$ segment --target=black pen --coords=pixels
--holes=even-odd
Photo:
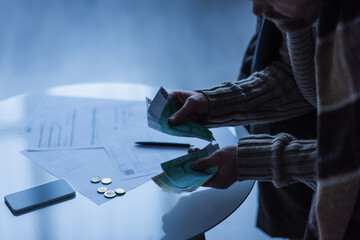
[[[193,145],[186,143],[179,143],[163,142],[155,142],[143,141],[135,142],[135,144],[137,144],[147,146],[153,146],[170,147],[174,147],[189,148],[193,146]]]

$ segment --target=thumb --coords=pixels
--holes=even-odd
[[[190,165],[191,169],[195,171],[200,171],[205,170],[209,168],[214,166],[218,166],[219,164],[219,163],[218,159],[210,156],[208,157],[206,157],[193,162]]]
[[[193,112],[193,108],[191,104],[189,104],[189,101],[186,101],[184,105],[177,111],[171,116],[169,117],[168,121],[173,125],[177,125],[184,121],[186,117],[187,117]]]

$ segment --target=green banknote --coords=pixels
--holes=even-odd
[[[178,136],[193,137],[195,137],[206,140],[211,142],[213,139],[212,133],[209,130],[193,120],[189,118],[185,119],[183,123],[179,125],[174,126],[174,125],[169,124],[168,119],[171,115],[175,113],[178,109],[176,105],[173,100],[169,97],[168,101],[164,108],[159,120],[160,125],[162,126],[162,131],[165,133]]]
[[[171,182],[165,174],[166,173],[162,173],[152,178],[153,181],[160,187],[164,190],[168,192],[178,193],[185,192],[191,192],[195,190],[202,185],[196,185],[185,187],[181,187],[176,185]]]
[[[193,171],[190,166],[190,163],[196,160],[206,157],[210,155],[214,152],[219,149],[219,145],[212,145],[211,142],[208,146],[203,149],[180,157],[163,163],[162,162],[161,166],[166,176],[170,181],[173,184],[181,188],[193,188],[201,185],[213,176],[217,172],[218,168],[215,166],[200,172],[201,171]]]
[[[175,103],[165,89],[161,87],[155,97],[153,101],[147,98],[148,110],[148,123],[149,127],[153,128],[167,134],[178,136],[187,137],[196,137],[205,140],[210,141],[214,140],[213,136],[211,131],[201,125],[190,118],[185,119],[182,124],[174,126],[168,123],[168,118],[178,110],[178,108]]]

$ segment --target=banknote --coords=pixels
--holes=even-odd
[[[212,167],[203,171],[195,171],[190,168],[190,163],[196,160],[206,157],[210,155],[214,152],[220,148],[217,144],[213,145],[211,143],[202,149],[180,157],[174,159],[161,164],[162,169],[165,174],[172,183],[180,187],[186,187],[199,185],[201,184],[213,176],[217,171],[217,167]]]
[[[164,190],[168,192],[180,193],[183,192],[190,192],[195,190],[202,185],[214,175],[217,171],[217,167],[213,167],[204,171],[200,172],[193,171],[190,167],[190,163],[195,160],[208,156],[218,149],[219,149],[218,144],[214,145],[210,143],[208,146],[203,149],[183,156],[169,161],[162,164],[164,172],[152,178],[153,181]]]
[[[162,173],[152,178],[153,181],[160,187],[164,190],[168,192],[178,193],[185,192],[191,192],[197,189],[200,185],[191,186],[185,187],[181,187],[176,185],[171,182],[165,174],[163,171]]]
[[[148,126],[156,130],[172,135],[186,137],[196,137],[210,142],[214,139],[211,131],[206,128],[200,124],[196,122],[190,118],[185,119],[182,124],[174,126],[169,124],[168,118],[178,110],[178,108],[175,103],[171,98],[167,91],[161,86],[159,90],[153,100],[146,98],[147,110]]]

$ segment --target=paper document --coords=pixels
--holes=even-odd
[[[102,184],[95,184],[90,181],[92,176],[110,177],[112,180],[111,186],[106,186],[109,188],[113,186],[114,188],[121,187],[129,190],[135,187],[122,182],[122,181],[116,168],[110,160],[103,148],[97,148],[95,149],[79,149],[75,150],[73,149],[51,150],[31,150],[23,151],[22,153],[38,165],[42,167],[55,176],[59,178],[65,178],[75,189],[77,191],[98,205],[105,203],[109,200],[97,192],[97,188]]]
[[[144,112],[145,111],[134,113],[136,124],[129,125],[126,129],[119,129],[116,131],[101,132],[101,139],[103,140],[105,148],[108,154],[120,171],[121,177],[124,180],[143,176],[156,174],[162,171],[160,165],[162,162],[170,160],[182,155],[187,154],[187,148],[186,148],[151,146],[143,146],[134,143],[138,141],[154,141],[180,143],[189,143],[197,147],[201,148],[209,144],[206,141],[194,138],[176,137],[161,133],[147,127],[146,118],[140,117]],[[141,115],[136,117],[136,114]]]
[[[26,134],[29,140],[29,150],[22,152],[27,157],[57,177],[67,179],[72,186],[86,197],[100,205],[109,200],[96,191],[98,185],[90,182],[91,176],[110,177],[113,181],[110,187],[116,188],[121,187],[128,191],[146,182],[162,171],[160,164],[188,153],[186,148],[140,146],[134,143],[138,141],[149,141],[183,143],[188,143],[203,149],[209,142],[196,138],[171,136],[149,128],[147,124],[147,113],[146,104],[142,102],[61,97],[48,96],[39,105],[26,125]],[[212,129],[213,135],[222,140],[220,147],[236,144],[236,137],[229,131],[222,129]]]
[[[132,107],[134,102],[121,101],[62,97],[49,96],[44,98],[40,105],[39,105],[26,125],[25,130],[29,140],[29,144],[30,148],[45,149],[43,148],[90,147],[104,146],[98,136],[98,132],[103,131],[115,131],[119,128],[122,129],[129,124],[136,124],[136,122],[129,122],[134,120]],[[146,107],[142,106],[141,111],[146,118],[144,112]]]
[[[184,138],[179,138],[160,133],[148,127],[147,122],[146,105],[142,102],[75,98],[47,96],[39,105],[26,125],[26,134],[30,140],[28,150],[23,152],[24,155],[49,172],[57,177],[67,179],[75,189],[97,204],[101,204],[109,200],[97,192],[97,185],[90,182],[90,178],[94,176],[108,177],[112,178],[114,187],[122,187],[128,191],[148,181],[153,176],[161,171],[160,164],[164,161],[169,160],[187,153],[187,148],[173,148],[137,146],[134,141],[159,141],[191,143],[197,147],[203,147],[207,142],[198,139]],[[107,152],[103,147],[106,142]]]

